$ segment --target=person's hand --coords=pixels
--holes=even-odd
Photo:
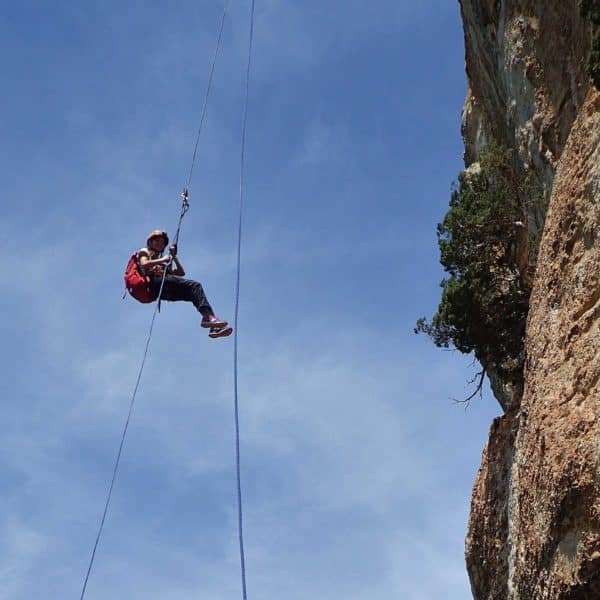
[[[173,257],[170,253],[168,256],[162,258],[162,260],[163,264],[168,265],[170,265],[173,259]]]
[[[169,254],[174,257],[177,255],[177,246],[178,245],[174,244],[169,247]]]

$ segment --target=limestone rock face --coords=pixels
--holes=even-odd
[[[551,193],[530,302],[525,346],[527,355],[523,391],[500,401],[506,412],[493,423],[474,487],[466,547],[466,561],[475,600],[534,600],[539,599],[600,600],[600,333],[600,93],[591,86],[584,66],[589,48],[589,29],[579,12],[577,0],[461,0],[469,89],[462,117],[466,165],[476,163],[480,148],[492,139],[515,150],[515,169],[522,178],[533,172]]]
[[[600,409],[600,242],[598,237],[600,221],[600,94],[592,91],[579,113],[559,162],[530,309],[526,342],[528,359],[525,377],[525,390],[518,418],[508,511],[509,575],[509,598],[600,598],[600,442],[598,420]]]
[[[481,145],[491,138],[505,146],[514,148],[524,169],[534,169],[551,185],[555,169],[573,122],[584,99],[589,85],[585,67],[585,59],[589,46],[589,31],[580,16],[576,0],[460,0],[465,33],[467,75],[470,89],[463,113],[463,133],[465,140],[465,158],[468,165],[475,160]]]

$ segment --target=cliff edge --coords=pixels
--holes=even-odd
[[[549,204],[543,221],[533,217],[526,222],[528,240],[540,230],[541,240],[533,271],[522,275],[531,289],[523,349],[525,357],[521,386],[510,386],[490,372],[493,390],[505,413],[493,422],[474,487],[465,556],[475,600],[600,599],[600,432],[597,424],[600,408],[600,154],[600,95],[591,80],[590,57],[594,50],[595,20],[600,12],[599,0],[460,0],[465,35],[466,63],[469,88],[462,120],[467,172],[477,166],[482,151],[492,143],[511,150],[513,174],[521,183],[534,176]]]

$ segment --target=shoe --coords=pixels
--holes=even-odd
[[[230,327],[224,326],[226,327],[219,328],[215,328],[211,329],[209,333],[209,337],[213,339],[221,337],[226,337],[232,334],[233,330],[232,327]]]
[[[211,329],[209,333],[209,337],[213,339],[221,337],[226,337],[232,334],[233,330],[232,327],[230,327],[224,326],[226,327],[219,328],[215,328]]]
[[[227,326],[229,322],[221,320],[214,315],[207,317],[209,318],[204,317],[201,322],[201,327],[206,328],[215,329],[221,329]]]

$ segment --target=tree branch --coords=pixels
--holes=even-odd
[[[479,394],[479,397],[482,398],[482,392],[483,384],[485,379],[486,371],[484,367],[482,370],[475,375],[472,379],[468,381],[468,385],[473,385],[477,380],[477,385],[475,391],[466,398],[461,400],[453,399],[453,402],[457,404],[465,404],[465,411],[469,406],[470,402],[475,396]]]

